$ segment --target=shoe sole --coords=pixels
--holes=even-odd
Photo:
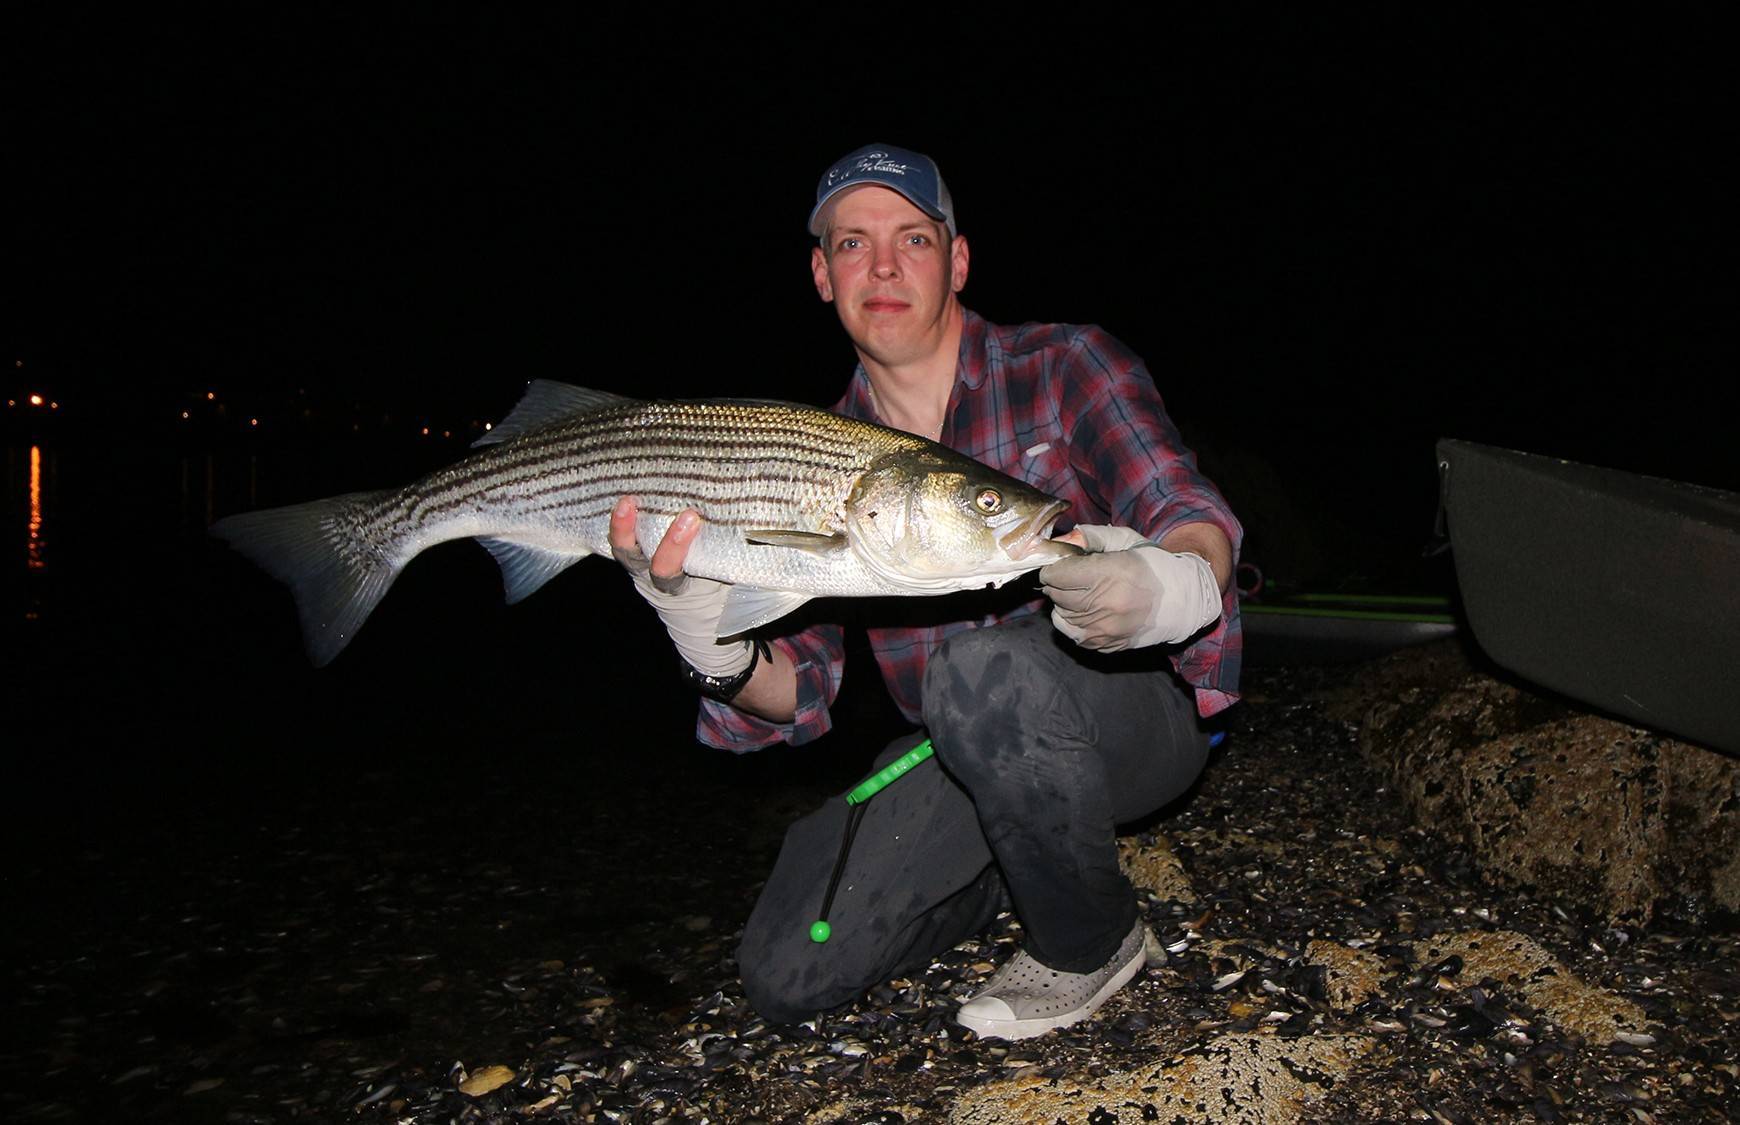
[[[954,1021],[983,1038],[995,1037],[1007,1040],[1019,1040],[1040,1036],[1050,1031],[1071,1026],[1090,1017],[1116,992],[1136,976],[1146,963],[1145,951],[1139,947],[1137,953],[1130,962],[1111,977],[1082,1007],[1064,1015],[1003,1020],[974,1017],[957,1013]]]

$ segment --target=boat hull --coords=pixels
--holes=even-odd
[[[1740,494],[1445,438],[1437,446],[1444,507],[1464,609],[1476,641],[1498,665],[1557,692],[1635,723],[1740,754]]]

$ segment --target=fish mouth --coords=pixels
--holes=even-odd
[[[1010,560],[1038,564],[1047,563],[1085,553],[1073,544],[1050,539],[1054,524],[1069,505],[1066,501],[1054,500],[1041,508],[1032,516],[998,539],[999,545]]]

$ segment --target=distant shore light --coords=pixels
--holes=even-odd
[[[42,406],[44,401],[41,395],[37,394],[31,394],[28,399],[29,403],[34,406]]]

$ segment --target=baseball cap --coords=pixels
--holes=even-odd
[[[951,237],[957,234],[952,200],[935,162],[928,156],[892,145],[872,144],[858,149],[837,161],[823,174],[817,186],[816,201],[809,218],[808,230],[813,235],[822,235],[820,213],[829,199],[846,189],[864,184],[879,184],[899,193],[928,215],[945,223]]]

